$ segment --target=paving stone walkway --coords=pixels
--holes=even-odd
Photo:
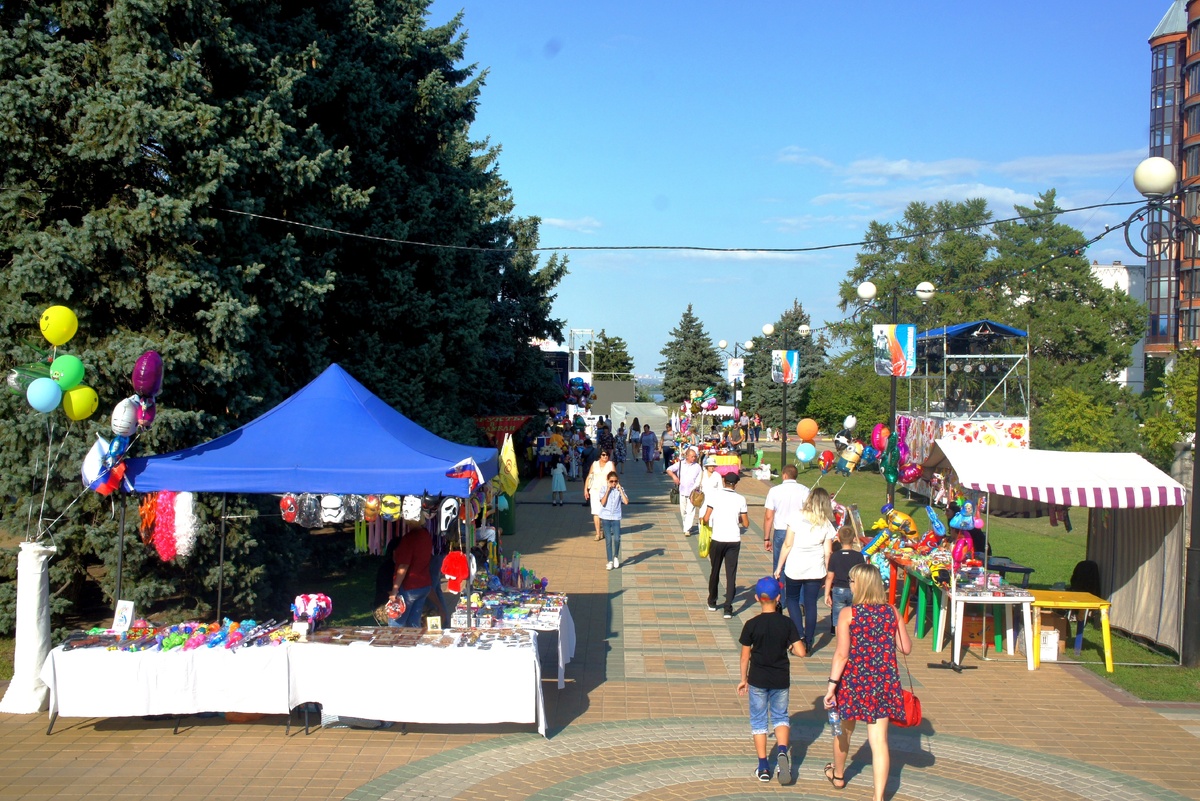
[[[683,538],[677,512],[667,503],[667,478],[630,463],[623,478],[633,501],[623,520],[622,568],[606,572],[603,542],[594,542],[580,483],[569,483],[569,506],[550,506],[548,480],[533,481],[518,497],[518,532],[503,543],[570,598],[579,643],[563,691],[548,677],[544,684],[550,737],[543,739],[526,726],[412,726],[373,731],[283,729],[281,718],[236,725],[218,719],[186,719],[176,736],[169,721],[60,719],[52,736],[45,737],[45,717],[0,715],[0,798],[415,799],[745,799],[776,795],[807,799],[870,797],[870,757],[862,735],[854,738],[846,791],[835,791],[819,771],[830,758],[830,741],[819,704],[832,650],[831,636],[820,635],[812,657],[792,660],[792,739],[799,781],[788,788],[751,779],[755,761],[744,699],[736,695],[739,630],[757,610],[747,588],[771,566],[760,542],[762,483],[745,479],[738,488],[751,500],[753,528],[743,546],[736,617],[728,622],[705,608],[707,562],[698,558],[696,538]],[[964,661],[978,669],[957,674],[936,667],[946,655],[931,653],[929,638],[916,641],[909,663],[926,718],[917,730],[892,729],[890,795],[897,799],[1200,799],[1200,758],[1196,757],[1200,712],[1193,706],[1139,704],[1079,668],[1051,665],[1029,673],[1022,658],[982,656],[976,646]],[[437,677],[379,677],[380,692],[461,692],[462,688],[438,686]],[[471,690],[487,703],[487,681]],[[544,676],[555,675],[547,651]]]

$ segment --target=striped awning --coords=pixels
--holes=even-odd
[[[1185,504],[1185,487],[1138,455],[1127,453],[1083,453],[1004,448],[948,441],[937,441],[923,465],[929,472],[952,468],[960,484],[969,488],[990,493],[993,513],[1022,510],[1037,506],[1121,509],[1181,506]]]

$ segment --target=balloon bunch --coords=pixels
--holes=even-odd
[[[124,457],[136,433],[149,429],[156,417],[156,399],[162,388],[163,363],[160,355],[154,351],[146,351],[137,360],[131,374],[131,383],[136,393],[123,399],[114,407],[110,419],[110,425],[113,435],[112,440],[106,440],[99,436],[84,461],[82,475],[84,485],[103,495],[108,495],[120,485],[125,471]]]
[[[855,415],[847,415],[843,422],[843,428],[834,436],[834,447],[836,451],[840,453],[845,448],[850,445],[854,438],[853,432],[857,424],[857,419]]]
[[[803,418],[797,423],[796,432],[801,441],[795,451],[797,459],[800,463],[807,464],[814,460],[817,455],[815,440],[819,432],[819,426],[813,418]]]
[[[582,407],[586,410],[590,409],[591,404],[596,400],[594,389],[591,385],[584,381],[582,377],[577,376],[570,379],[567,386],[567,392],[564,399],[569,403]]]
[[[7,382],[12,391],[24,394],[31,407],[39,413],[48,414],[61,406],[68,419],[81,422],[95,412],[100,402],[94,389],[82,384],[86,369],[78,357],[68,354],[60,354],[10,370]],[[69,342],[78,330],[78,320],[74,312],[67,307],[55,305],[45,310],[39,321],[42,335],[55,349]]]
[[[923,470],[921,466],[910,461],[910,453],[907,443],[907,436],[911,423],[911,418],[900,416],[896,421],[898,440],[897,447],[900,465],[899,474],[900,483],[911,484],[921,478]]]

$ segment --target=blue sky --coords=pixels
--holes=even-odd
[[[500,172],[512,187],[518,214],[542,217],[542,246],[682,245],[749,248],[795,248],[859,241],[870,220],[895,221],[909,202],[985,197],[997,218],[1053,187],[1063,208],[1138,198],[1129,178],[1148,148],[1150,36],[1170,2],[1035,2],[814,3],[806,2],[573,3],[560,0],[436,0],[430,9],[430,24],[443,24],[461,9],[467,37],[466,61],[488,71],[473,135],[501,146]],[[839,318],[835,288],[855,259],[856,248],[809,254],[708,254],[654,251],[574,252],[554,308],[569,328],[603,329],[628,341],[638,374],[655,373],[663,345],[690,301],[714,340],[745,341],[798,299],[817,323]],[[1128,208],[1071,213],[1061,218],[1091,235],[1126,218]],[[1118,233],[1092,247],[1089,258],[1139,263]]]

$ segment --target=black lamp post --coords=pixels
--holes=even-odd
[[[893,371],[890,381],[889,431],[896,432],[897,403],[897,377]],[[869,303],[877,296],[877,286],[872,281],[865,281],[857,287],[857,295],[863,301]],[[914,292],[924,305],[933,297],[936,288],[928,281],[919,283]],[[890,320],[893,327],[898,321],[898,307],[899,287],[894,285],[891,297],[891,311]],[[887,500],[888,504],[894,504],[895,484],[889,481],[887,485]]]
[[[1144,258],[1151,252],[1158,254],[1189,237],[1194,241],[1200,237],[1200,225],[1179,213],[1175,208],[1178,173],[1174,164],[1165,158],[1151,157],[1142,161],[1135,170],[1133,180],[1135,187],[1147,200],[1147,204],[1135,210],[1123,224],[1125,239],[1130,250]],[[1196,495],[1200,490],[1200,472],[1196,468],[1194,439],[1190,529],[1185,557],[1185,583],[1182,614],[1181,661],[1187,667],[1200,666],[1200,504]],[[1197,387],[1196,432],[1200,437],[1200,386]],[[1141,223],[1139,241],[1136,245],[1129,234],[1136,223]]]
[[[743,354],[748,354],[753,350],[754,346],[753,340],[747,340],[744,344],[736,342],[732,343],[732,355],[727,349],[730,344],[725,340],[720,340],[717,344],[720,351],[734,359],[738,358],[739,351]],[[735,377],[733,381],[733,406],[740,409],[741,401],[738,395],[738,379]],[[743,365],[742,376],[742,383],[744,386],[744,367]],[[737,425],[736,419],[733,424]]]

